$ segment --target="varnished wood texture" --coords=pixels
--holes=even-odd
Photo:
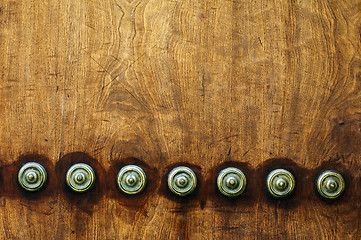
[[[284,1],[262,0],[46,0],[42,1],[0,0],[0,215],[0,238],[5,239],[361,239],[361,203],[361,46],[360,42],[361,4],[360,0],[292,0]],[[168,171],[176,165],[188,165],[196,171],[200,184],[195,194],[187,198],[176,198],[167,191],[165,181]],[[127,163],[136,163],[146,170],[149,180],[146,191],[138,196],[126,197],[115,188],[116,172]],[[265,194],[264,183],[267,173],[278,166],[292,170],[297,180],[296,192],[290,199],[274,201]],[[238,166],[247,174],[248,184],[245,194],[234,200],[223,198],[216,190],[215,179],[219,170],[227,166]],[[65,172],[72,162],[89,162],[96,170],[97,182],[92,192],[79,195],[69,192],[65,186]],[[21,191],[16,181],[17,170],[26,161],[42,162],[49,172],[49,183],[42,192],[31,194]],[[347,184],[346,192],[338,201],[324,202],[316,195],[314,184],[317,174],[324,169],[335,169],[344,174]]]

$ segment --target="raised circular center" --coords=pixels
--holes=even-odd
[[[126,177],[125,181],[128,186],[133,186],[137,183],[137,179],[135,175],[134,177],[134,174],[130,174]]]
[[[186,186],[188,184],[188,180],[185,176],[181,176],[177,178],[175,182],[177,186],[181,188]]]
[[[74,178],[75,182],[78,184],[83,184],[85,182],[86,178],[85,174],[83,173],[77,173]]]
[[[27,182],[31,183],[35,183],[37,181],[38,177],[36,173],[37,172],[31,171],[30,171],[26,174],[26,178]]]
[[[326,182],[326,186],[327,190],[331,192],[336,190],[338,186],[337,182],[333,179],[331,179]]]
[[[231,177],[227,178],[226,182],[226,186],[229,188],[236,188],[238,184],[238,182],[236,178],[234,177]]]
[[[288,185],[286,180],[282,178],[281,178],[276,181],[276,185],[275,185],[278,190],[282,190],[286,189],[287,185]]]

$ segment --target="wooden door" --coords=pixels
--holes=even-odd
[[[0,180],[0,237],[4,239],[361,239],[361,203],[361,54],[360,34],[361,14],[359,0],[247,1],[203,0],[78,0],[46,0],[42,1],[2,0],[0,4]],[[128,163],[142,166],[148,177],[147,189],[138,195],[126,196],[117,189],[115,181],[119,169]],[[97,180],[92,191],[76,195],[65,186],[65,174],[70,165],[76,162],[86,162],[95,169]],[[275,168],[287,168],[295,175],[296,189],[289,199],[275,200],[266,195],[265,182],[267,174]],[[167,174],[174,166],[186,165],[197,173],[198,183],[196,191],[190,197],[176,197],[167,188]],[[246,191],[237,198],[223,197],[216,188],[217,172],[226,167],[239,167],[248,179]],[[346,189],[341,198],[331,202],[323,200],[316,193],[315,180],[320,172],[327,169],[337,170],[345,177]],[[41,163],[48,171],[48,182],[43,190],[32,193],[24,192],[18,185],[17,174],[22,164],[32,161]]]

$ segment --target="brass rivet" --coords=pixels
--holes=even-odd
[[[66,174],[66,182],[70,189],[76,192],[84,192],[89,190],[93,187],[95,180],[95,173],[92,167],[91,168],[88,164],[82,163],[77,163],[79,164],[75,164],[70,167]]]
[[[273,197],[280,198],[289,196],[293,191],[295,187],[295,180],[293,174],[288,171],[284,169],[276,169],[269,173],[268,177],[267,178],[267,188],[269,192]]]
[[[139,167],[135,165],[127,165],[122,168],[119,172],[117,176],[117,184],[119,189],[123,192],[127,194],[136,194],[140,192],[144,189],[146,185],[147,179],[146,175],[142,168]]]
[[[327,170],[327,171],[322,172],[319,176],[316,182],[316,186],[319,194],[320,194],[320,196],[326,199],[335,199],[337,198],[344,192],[345,188],[345,182],[343,176],[339,173],[335,171],[331,170]]]
[[[197,185],[197,178],[195,172],[189,168],[184,166],[180,166],[173,169],[168,175],[168,186],[170,190],[174,193],[179,196],[185,196],[191,194],[195,189]]]
[[[21,187],[26,190],[29,191],[36,191],[41,189],[44,185],[47,179],[47,173],[44,167],[41,165],[35,162],[30,162],[25,164],[25,165],[21,167],[18,173],[18,181]]]
[[[238,169],[233,167],[229,167],[229,168],[224,169],[218,174],[217,181],[217,185],[220,192],[226,196],[233,197],[239,196],[245,190],[247,181],[246,182],[246,177],[242,171]]]

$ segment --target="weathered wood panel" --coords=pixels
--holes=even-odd
[[[361,45],[360,40],[361,2],[357,0],[284,1],[156,0],[73,1],[61,0],[30,1],[4,0],[0,2],[0,157],[1,161],[0,202],[0,237],[10,239],[151,239],[255,239],[361,239],[361,179]],[[181,164],[192,166],[200,180],[200,187],[194,196],[184,199],[173,197],[166,189],[164,179],[170,168]],[[144,167],[149,177],[149,186],[142,195],[129,198],[119,193],[114,183],[117,170],[126,163],[136,163]],[[286,201],[274,201],[265,196],[264,183],[267,172],[276,167],[286,167],[293,171],[297,180],[296,193]],[[220,197],[215,188],[216,174],[224,166],[240,166],[248,176],[249,184],[244,195],[233,201]],[[65,187],[64,178],[67,167],[75,161],[86,161],[95,167],[98,179],[93,192],[80,195],[71,194]],[[315,179],[321,169],[337,169],[345,175],[348,187],[343,197],[332,204],[318,199],[313,188]],[[17,186],[16,175],[21,163],[34,159],[44,164],[49,172],[49,183],[41,193],[25,194]]]

